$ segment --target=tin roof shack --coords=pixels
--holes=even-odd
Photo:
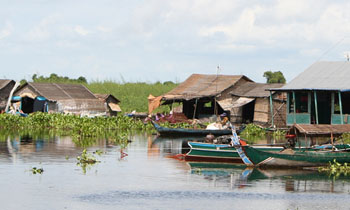
[[[117,113],[122,111],[119,105],[117,105],[121,102],[117,98],[110,94],[93,94],[104,103],[108,109],[108,113],[106,113],[110,116],[117,116]]]
[[[270,99],[270,92],[266,89],[275,88],[279,88],[283,86],[283,84],[270,84],[260,83],[248,82],[236,87],[229,93],[232,94],[232,102],[227,106],[230,106],[231,116],[231,121],[238,124],[245,123],[254,123],[266,127],[272,126],[271,114]],[[286,102],[284,94],[280,92],[272,91],[272,100],[275,114],[273,116],[274,120],[274,124],[278,127],[286,127],[285,118]]]
[[[6,106],[7,102],[9,96],[11,91],[15,85],[16,82],[13,80],[0,79],[0,110],[4,110]]]
[[[350,132],[350,124],[343,124],[345,125],[338,124],[334,125],[318,124],[294,124],[290,129],[288,134],[292,134],[296,135],[296,139],[301,145],[305,146],[320,145],[328,143],[329,144],[335,143],[339,143],[341,142],[336,142],[343,133],[346,133]]]
[[[17,99],[18,97],[21,102],[21,108],[24,113],[29,113],[37,111],[57,112],[64,113],[68,113],[75,114],[83,116],[93,116],[106,115],[106,111],[107,109],[102,101],[101,101],[92,93],[84,86],[80,84],[68,84],[46,83],[26,83],[17,90],[14,95]]]
[[[245,76],[241,75],[212,75],[196,74],[192,74],[191,76],[178,86],[169,92],[163,95],[160,100],[165,102],[162,104],[170,104],[176,102],[181,102],[183,107],[183,112],[187,118],[198,118],[207,117],[216,114],[221,114],[225,112],[229,112],[224,103],[227,98],[231,98],[230,92],[232,91],[235,86],[238,86],[247,82],[253,82]]]
[[[350,70],[350,62],[345,61],[343,62],[317,62],[313,64],[290,82],[281,88],[270,89],[274,91],[282,91],[287,93],[287,116],[286,121],[287,125],[298,124],[349,124],[350,122]]]

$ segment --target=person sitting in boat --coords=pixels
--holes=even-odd
[[[221,121],[222,129],[227,129],[229,127],[230,123],[226,113],[224,113],[220,115]]]

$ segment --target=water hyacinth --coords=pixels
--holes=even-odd
[[[93,117],[95,118],[82,117],[74,115],[68,115],[57,113],[50,114],[48,113],[37,112],[28,115],[27,117],[23,117],[15,115],[5,114],[0,114],[0,128],[2,131],[1,137],[2,139],[14,132],[23,134],[28,133],[35,133],[40,136],[43,133],[50,133],[50,136],[61,135],[72,136],[75,143],[82,147],[89,146],[91,141],[88,139],[95,139],[98,137],[105,137],[109,139],[112,139],[117,142],[123,141],[127,141],[128,134],[133,131],[153,131],[153,127],[149,124],[145,124],[140,120],[134,119],[126,116],[108,117]]]

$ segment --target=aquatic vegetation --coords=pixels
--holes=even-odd
[[[152,125],[145,124],[140,120],[131,118],[126,116],[108,117],[93,117],[95,118],[82,117],[74,115],[68,115],[57,113],[51,114],[38,112],[27,115],[29,117],[23,117],[7,114],[0,114],[0,128],[1,130],[0,139],[5,140],[9,136],[13,135],[14,133],[24,135],[27,133],[33,137],[45,135],[54,136],[58,135],[65,136],[72,136],[75,143],[80,146],[84,147],[91,146],[96,140],[96,138],[105,138],[116,143],[127,141],[130,131],[152,131],[153,129]]]
[[[81,167],[85,175],[88,166],[90,166],[99,162],[93,154],[89,153],[88,154],[86,149],[84,149],[81,155],[76,158],[78,162],[77,161],[77,165]]]
[[[285,136],[287,132],[284,130],[278,130],[277,128],[277,130],[272,133],[272,134],[274,138],[278,138],[285,137]]]
[[[350,175],[350,165],[348,165],[348,163],[341,164],[337,162],[335,159],[332,163],[330,162],[327,166],[319,167],[318,170],[320,172],[324,172],[332,176],[338,177],[338,176],[342,175],[346,176]]]
[[[345,144],[350,144],[350,133],[343,133],[340,138],[343,142]]]
[[[264,136],[266,134],[266,130],[254,124],[248,124],[243,131],[241,135],[244,136]]]
[[[32,173],[33,174],[42,174],[44,172],[43,168],[38,168],[34,167],[30,170]]]

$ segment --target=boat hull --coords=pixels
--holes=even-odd
[[[350,150],[335,151],[303,150],[300,151],[296,150],[287,150],[280,152],[275,152],[261,151],[249,146],[243,146],[243,149],[247,157],[252,161],[255,166],[266,167],[309,167],[326,165],[330,162],[332,162],[335,160],[340,163],[350,162]]]
[[[205,136],[209,134],[211,134],[215,136],[228,135],[232,134],[232,132],[230,129],[218,130],[199,129],[195,129],[175,128],[169,128],[163,127],[154,122],[152,122],[153,125],[161,137],[162,136]]]
[[[212,162],[235,163],[243,163],[235,147],[225,144],[214,144],[208,143],[192,142],[188,142],[189,146],[190,146],[190,150],[185,156],[185,160],[188,161],[199,161]],[[260,147],[255,147],[260,150],[267,151],[279,151],[283,149],[283,147],[268,147],[258,146]]]

